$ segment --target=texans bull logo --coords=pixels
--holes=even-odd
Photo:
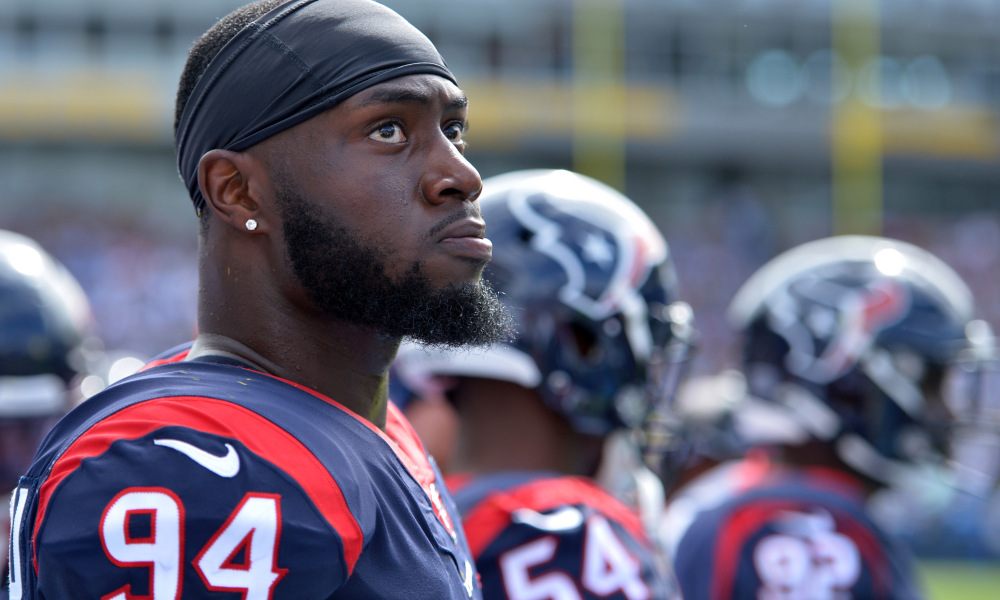
[[[839,286],[828,281],[816,286],[795,286],[785,290],[785,298],[771,304],[770,315],[773,324],[785,324],[776,328],[789,343],[790,349],[787,358],[787,365],[790,371],[807,380],[822,384],[828,383],[844,375],[864,356],[880,333],[903,318],[910,307],[910,296],[905,286],[895,279],[883,278],[861,288]],[[791,301],[791,293],[806,297],[809,301],[803,304]],[[804,314],[793,315],[796,304]]]
[[[525,194],[513,196],[509,204],[511,212],[525,228],[533,232],[532,246],[558,263],[565,272],[566,281],[559,291],[559,300],[593,319],[600,320],[618,311],[630,312],[637,303],[645,304],[637,291],[648,276],[653,265],[666,259],[666,245],[649,228],[648,223],[625,221],[620,213],[610,214],[609,209],[596,203],[589,207],[577,208],[572,214],[564,213],[558,206],[539,197]]]

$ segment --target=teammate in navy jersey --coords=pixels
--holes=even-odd
[[[14,489],[47,432],[82,396],[80,387],[90,368],[102,355],[101,343],[89,301],[80,285],[68,270],[33,239],[12,231],[0,230],[0,487],[6,494]],[[3,580],[0,584],[0,598],[7,598],[7,550],[5,546]],[[6,513],[2,520],[5,533],[10,531]]]
[[[653,406],[670,396],[691,350],[694,331],[690,307],[678,299],[676,278],[666,242],[648,217],[624,195],[594,180],[568,171],[532,170],[509,173],[486,180],[481,205],[496,251],[485,275],[516,317],[517,339],[485,349],[453,350],[404,345],[395,364],[401,379],[417,391],[428,380],[445,390],[460,416],[459,438],[448,479],[482,578],[484,598],[508,600],[602,598],[637,600],[676,598],[677,587],[638,509],[655,477],[641,466],[636,444],[620,442],[642,427]],[[601,471],[612,474],[600,484],[596,478]],[[652,495],[662,504],[662,489]],[[618,462],[623,450],[633,454]]]
[[[837,236],[797,246],[767,263],[744,284],[730,305],[729,316],[742,335],[742,368],[748,395],[734,406],[735,427],[767,452],[755,465],[730,463],[704,477],[715,477],[714,486],[730,492],[703,507],[679,541],[674,557],[675,570],[687,600],[852,599],[914,600],[924,597],[920,577],[908,550],[885,533],[871,510],[872,495],[896,486],[915,497],[950,481],[946,466],[958,417],[975,406],[974,397],[954,394],[969,387],[984,359],[992,355],[992,336],[986,323],[975,319],[972,294],[956,273],[933,255],[908,243],[870,236]]]
[[[200,217],[198,338],[81,404],[53,429],[12,497],[12,598],[194,599],[479,598],[479,584],[457,516],[437,471],[403,417],[387,404],[388,371],[403,336],[445,345],[488,343],[505,337],[510,321],[480,275],[492,252],[477,203],[482,181],[463,155],[468,103],[432,43],[397,14],[370,0],[269,0],[249,5],[224,18],[194,44],[180,80],[175,128],[179,172]]]

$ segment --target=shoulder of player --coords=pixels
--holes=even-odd
[[[821,470],[807,469],[780,472],[776,477],[768,478],[735,494],[728,504],[734,506],[793,505],[807,507],[811,506],[824,508],[859,521],[869,521],[865,506],[864,494],[859,483],[844,474]]]
[[[207,528],[237,517],[242,507],[270,502],[287,540],[317,538],[293,533],[327,530],[331,552],[340,547],[347,569],[352,567],[376,523],[378,503],[371,479],[357,476],[361,452],[372,453],[350,437],[316,431],[330,422],[307,411],[295,418],[295,409],[287,407],[286,415],[313,428],[276,422],[245,403],[219,393],[219,386],[195,383],[181,389],[169,382],[191,374],[173,370],[139,378],[91,398],[68,416],[47,439],[29,475],[36,508],[35,524],[39,542],[44,541],[49,565],[59,561],[62,536],[71,522],[105,522],[114,507],[131,506],[141,512],[148,501],[170,508],[190,522]]]
[[[463,522],[471,544],[483,544],[509,526],[524,526],[551,530],[566,536],[575,530],[582,531],[583,520],[596,515],[614,523],[630,536],[645,542],[647,538],[637,514],[589,478],[546,474],[508,473],[467,479],[454,495],[463,517]]]
[[[843,584],[843,590],[857,586],[861,589],[897,590],[910,587],[913,580],[913,566],[906,550],[893,541],[868,515],[864,506],[839,479],[817,478],[812,475],[776,478],[743,491],[717,506],[699,513],[683,534],[672,557],[674,569],[687,597],[706,597],[709,589],[729,590],[732,586],[754,589],[774,573],[760,571],[760,565],[779,564],[767,558],[773,552],[782,552],[781,560],[802,561],[796,564],[827,564],[828,557],[820,559],[811,555],[815,548],[826,548],[845,561],[836,571],[840,573],[856,573],[857,577]],[[880,592],[875,597],[889,597]]]
[[[578,591],[586,598],[616,596],[617,591],[628,597],[674,598],[674,584],[664,571],[664,565],[642,528],[638,516],[626,506],[599,487],[593,480],[577,477],[543,476],[495,490],[464,516],[463,523],[467,539],[483,580],[484,588],[505,589],[514,597],[513,587],[525,594],[540,593],[533,582],[545,582]],[[459,493],[476,485],[477,481],[470,481]]]
[[[371,453],[370,449],[350,438],[354,435],[369,438],[377,435],[355,415],[334,401],[301,386],[261,373],[236,366],[203,362],[174,362],[141,372],[111,386],[75,408],[61,425],[65,437],[72,438],[110,421],[126,421],[128,415],[140,414],[155,423],[182,425],[220,435],[230,435],[236,438],[251,437],[262,428],[290,431],[289,435],[304,438],[316,427],[338,427],[339,436],[321,435],[326,445],[339,445],[344,453]],[[120,433],[135,436],[135,428]],[[305,445],[310,446],[309,439],[301,439]],[[230,416],[236,418],[236,422],[227,421]]]
[[[285,479],[297,482],[324,514],[336,516],[346,508],[366,523],[374,505],[372,483],[353,472],[359,462],[380,449],[388,456],[393,451],[379,443],[360,444],[349,434],[374,436],[335,408],[322,409],[322,402],[298,409],[295,401],[283,402],[289,398],[301,398],[301,393],[281,385],[269,385],[265,393],[287,393],[276,401],[272,395],[264,399],[252,383],[267,376],[230,374],[231,381],[220,385],[206,380],[204,367],[189,371],[183,364],[118,385],[85,402],[60,423],[46,441],[30,475],[41,480],[40,497],[43,507],[63,480],[78,473],[85,461],[101,465],[102,472],[114,474],[126,468],[160,470],[164,486],[184,489],[198,478],[187,478],[186,472],[210,476],[214,471],[223,487],[229,481],[224,475],[236,465],[260,465],[253,470],[244,468],[240,477],[264,473],[261,468],[280,471]],[[114,487],[115,481],[96,475],[94,485]],[[330,435],[330,420],[348,427],[337,427],[338,435]],[[190,379],[192,384],[177,385],[177,380]],[[241,396],[224,392],[242,392]]]
[[[94,435],[81,437],[56,464],[51,477],[39,483],[33,527],[35,562],[49,585],[90,573],[113,582],[126,575],[120,568],[111,568],[106,558],[121,568],[134,562],[139,542],[147,538],[155,542],[152,551],[165,552],[167,557],[187,556],[211,572],[228,570],[225,560],[216,559],[240,551],[241,536],[252,535],[255,562],[259,557],[276,581],[291,567],[287,562],[279,566],[270,559],[279,554],[309,556],[296,561],[294,577],[326,590],[334,589],[348,576],[374,526],[365,498],[358,499],[350,487],[344,488],[305,450],[290,454],[272,438],[268,455],[238,439],[175,425],[156,428],[139,437],[119,438],[108,444],[102,439],[115,437],[100,430],[100,423]]]
[[[797,520],[809,519],[812,527],[842,532],[872,547],[881,547],[888,543],[886,536],[868,514],[864,506],[849,490],[815,478],[787,476],[769,480],[741,491],[714,506],[696,514],[677,543],[678,560],[684,560],[683,555],[694,556],[702,555],[715,544],[722,544],[735,549],[765,532],[783,530],[793,526]]]
[[[535,510],[548,510],[565,504],[588,503],[594,499],[599,502],[609,495],[589,478],[568,476],[542,471],[505,471],[478,475],[460,474],[448,474],[447,483],[461,512],[467,514],[484,505],[492,505],[508,512],[521,508],[529,508]]]

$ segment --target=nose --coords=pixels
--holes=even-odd
[[[443,136],[432,151],[427,170],[421,184],[421,192],[426,201],[433,204],[440,204],[450,201],[474,201],[482,191],[482,180],[478,171],[465,157],[451,141]]]

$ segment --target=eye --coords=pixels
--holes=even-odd
[[[464,134],[467,129],[466,123],[459,121],[455,121],[447,124],[442,130],[448,139],[457,144],[464,143]]]
[[[390,122],[379,125],[369,136],[369,139],[385,143],[401,143],[406,141],[406,137],[401,127],[398,123]]]

